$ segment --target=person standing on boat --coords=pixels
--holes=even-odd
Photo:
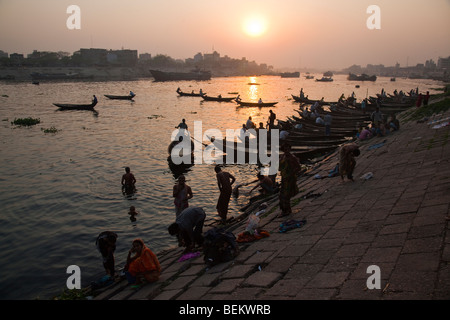
[[[324,117],[325,131],[325,135],[328,136],[329,136],[331,132],[330,133],[331,129],[332,117],[328,112]]]
[[[130,93],[129,93],[131,97],[134,97],[135,95],[131,90]]]
[[[216,165],[215,169],[217,181],[220,192],[219,198],[216,207],[218,214],[222,220],[222,223],[225,223],[226,221],[229,203],[232,192],[232,186],[235,181],[235,177],[226,171],[222,171],[219,165]]]
[[[275,125],[274,123],[276,119],[276,114],[271,110],[269,110],[269,116],[268,120],[269,124],[269,130],[273,129],[274,127],[275,129]]]
[[[177,218],[181,212],[189,206],[188,200],[192,198],[194,196],[193,195],[191,187],[186,184],[186,179],[184,175],[180,175],[178,179],[178,183],[174,185],[173,189],[173,193],[176,215]]]
[[[185,121],[185,119],[182,119],[182,122],[177,126],[175,128],[188,130],[188,127]]]
[[[94,94],[93,96],[92,105],[94,105],[95,106],[98,102],[98,100],[96,96]]]

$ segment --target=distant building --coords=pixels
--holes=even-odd
[[[9,54],[8,53],[1,50],[0,51],[0,58],[8,58],[9,56]]]
[[[197,53],[196,56],[195,54],[193,59],[194,61],[195,62],[199,62],[203,60],[203,56],[202,53],[198,52],[200,53]]]
[[[438,61],[438,65],[437,65],[439,69],[445,69],[450,70],[450,56],[446,58],[439,58]]]
[[[92,48],[88,49],[82,48],[80,51],[80,57],[83,64],[90,65],[96,65],[100,66],[113,65],[128,66],[128,67],[137,65],[138,57],[137,50],[127,50],[129,49],[121,50],[112,50]]]
[[[143,61],[142,62],[151,60],[151,54],[147,53],[142,53],[144,54],[139,54],[139,61]]]
[[[107,56],[108,52],[106,49],[88,48],[90,49],[82,48],[81,48],[79,52],[80,52],[80,58],[82,62],[83,63],[87,65],[106,65],[107,63]]]

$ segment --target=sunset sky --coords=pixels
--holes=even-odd
[[[381,64],[391,66],[398,62],[402,66],[411,65],[450,56],[450,0],[263,0],[86,0],[0,0],[0,50],[10,53],[30,54],[33,50],[46,51],[66,51],[72,53],[82,48],[135,49],[140,53],[163,54],[182,59],[192,57],[198,52],[211,53],[213,49],[232,58],[242,58],[272,65],[276,68],[288,67],[297,68],[343,68],[352,65]],[[69,30],[65,24],[70,15],[66,11],[69,5],[78,5],[81,10],[81,30]],[[365,11],[371,5],[379,5],[381,30],[369,30],[365,23],[371,15]]]

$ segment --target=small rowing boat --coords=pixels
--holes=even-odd
[[[204,94],[203,93],[202,98],[206,101],[211,101],[226,102],[230,102],[234,100],[236,98],[234,97],[220,97],[222,96],[215,97],[211,97]]]
[[[94,108],[97,103],[98,102],[94,102],[90,104],[66,104],[52,103],[56,106],[63,110],[94,110]]]
[[[103,95],[106,97],[110,99],[121,100],[131,100],[136,96],[134,95],[129,95],[125,96],[117,95]]]
[[[265,107],[271,107],[277,104],[279,102],[251,102],[235,101],[240,105],[238,106],[245,107],[260,107],[258,108]]]

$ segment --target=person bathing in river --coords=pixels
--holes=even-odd
[[[169,226],[168,229],[169,234],[177,237],[179,247],[184,246],[185,248],[184,253],[188,253],[193,251],[196,244],[202,247],[204,239],[202,234],[203,232],[203,227],[206,216],[204,209],[200,207],[189,207],[182,211],[176,219],[176,221]]]
[[[131,172],[129,167],[126,167],[125,170],[126,173],[122,176],[121,185],[122,183],[122,188],[125,192],[126,194],[130,194],[134,192],[135,190],[135,185],[136,181],[135,176]]]
[[[173,190],[173,194],[175,207],[176,217],[185,209],[189,207],[188,200],[192,198],[193,196],[192,190],[191,187],[186,184],[186,179],[184,175],[180,175],[178,179],[178,183],[174,185]]]
[[[135,206],[130,206],[130,208],[128,214],[130,215],[130,219],[132,222],[136,221],[136,215],[140,214],[138,213],[140,212],[136,211]]]
[[[227,172],[222,170],[219,165],[216,165],[215,169],[217,181],[220,192],[219,198],[216,207],[218,214],[222,220],[222,224],[226,222],[228,207],[232,192],[232,185],[236,180],[234,176]]]
[[[262,189],[262,194],[270,194],[274,193],[274,185],[272,179],[271,179],[267,176],[262,175],[259,172],[257,176],[259,181],[257,185],[250,190],[248,194],[250,195],[252,191],[258,187],[261,187]]]

